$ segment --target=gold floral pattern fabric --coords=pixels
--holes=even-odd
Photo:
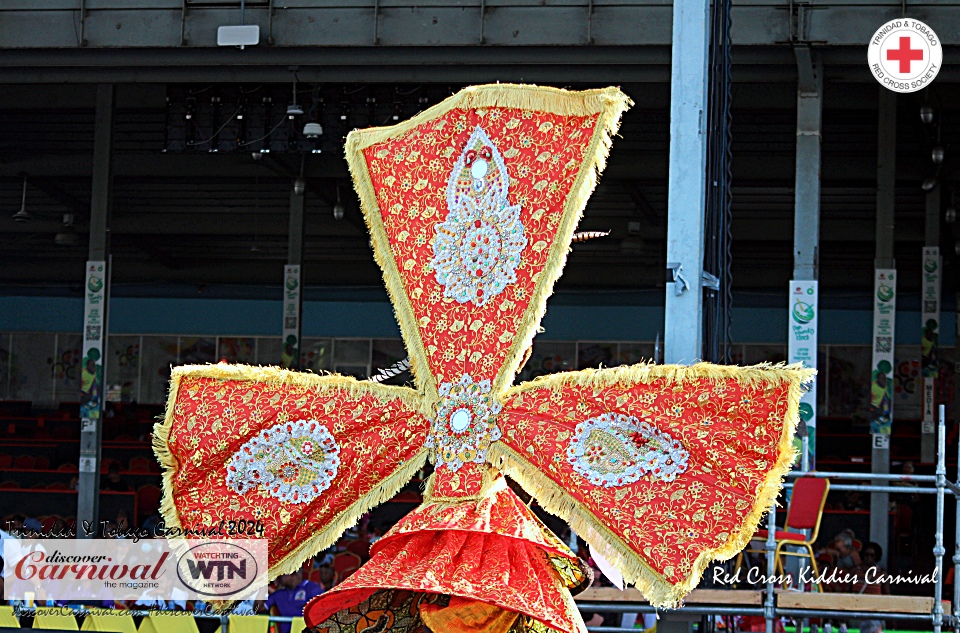
[[[269,379],[257,380],[258,368],[211,366],[178,369],[165,447],[178,467],[167,475],[166,486],[180,528],[202,534],[221,527],[212,537],[245,537],[238,531],[230,532],[230,525],[263,526],[262,534],[250,533],[250,537],[265,536],[269,539],[270,563],[272,574],[296,551],[294,564],[315,552],[321,540],[335,540],[338,535],[323,532],[341,521],[358,501],[370,496],[392,496],[425,461],[424,444],[430,421],[404,402],[400,388],[368,387],[348,378],[302,376],[298,385],[281,384]],[[311,467],[331,476],[329,488],[318,492],[307,502],[285,498],[260,485],[239,494],[230,486],[229,467],[243,446],[263,432],[303,419],[314,420],[329,431],[318,436],[322,442],[328,434],[338,447],[338,458],[345,466],[334,471],[320,462]],[[297,452],[320,453],[320,447],[298,447]],[[377,491],[392,477],[397,479],[382,494]]]
[[[510,392],[499,420],[505,430],[502,442],[515,457],[525,462],[525,468],[549,478],[577,507],[592,513],[613,538],[641,556],[642,562],[672,585],[681,583],[694,572],[697,559],[723,547],[742,530],[749,511],[755,506],[771,471],[781,458],[784,439],[792,430],[788,415],[790,383],[773,381],[749,384],[732,377],[724,379],[698,378],[688,380],[648,379],[633,381],[626,379],[605,387],[592,384],[521,385]],[[647,473],[619,486],[603,486],[589,480],[569,458],[570,444],[578,439],[577,428],[584,421],[610,413],[641,418],[676,440],[688,452],[685,470],[670,480]]]

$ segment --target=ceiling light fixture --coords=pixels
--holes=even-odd
[[[297,103],[297,82],[296,73],[294,76],[292,86],[292,98],[291,102],[287,107],[287,112],[288,118],[292,119],[296,116],[302,115],[304,112],[303,108]]]
[[[925,124],[929,124],[933,122],[934,116],[934,108],[925,102],[920,108],[920,115],[921,121]]]
[[[21,223],[27,222],[33,219],[33,216],[27,211],[26,206],[27,178],[24,176],[22,191],[22,196],[21,207],[19,211],[12,215],[12,219],[14,222]]]
[[[939,165],[943,163],[945,156],[945,151],[942,145],[937,145],[932,148],[931,153],[931,159],[934,164]]]
[[[66,213],[63,217],[63,226],[62,230],[56,233],[54,237],[55,244],[62,246],[76,246],[79,242],[79,237],[73,225],[74,219],[74,215],[70,213]]]
[[[936,177],[930,176],[932,177],[928,177],[922,182],[921,187],[923,191],[928,192],[932,191],[937,186],[938,182]]]
[[[305,124],[303,130],[303,134],[306,138],[311,139],[317,139],[323,134],[323,129],[321,125],[314,121],[312,121]]]

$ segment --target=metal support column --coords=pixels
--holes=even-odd
[[[821,60],[812,53],[809,47],[797,45],[794,49],[798,68],[795,193],[794,248],[794,269],[790,289],[790,306],[788,310],[790,362],[803,362],[807,367],[817,368],[817,332],[818,294],[816,285],[818,258],[820,219],[821,127],[823,78]],[[804,471],[814,468],[816,413],[816,383],[803,396],[800,413],[803,426],[801,466]]]
[[[110,272],[107,266],[109,248],[108,231],[112,189],[112,147],[113,117],[115,96],[113,84],[101,84],[97,86],[96,101],[88,261],[85,272],[85,310],[82,336],[83,354],[81,373],[81,432],[77,516],[78,536],[90,538],[97,536],[92,530],[97,530],[103,401],[106,357],[105,350],[108,301],[106,290]]]
[[[303,173],[303,159],[302,157],[300,176],[292,184],[290,195],[290,211],[288,241],[288,262],[284,272],[283,339],[282,357],[281,362],[285,368],[300,369],[301,343],[301,321],[302,309],[301,270],[305,225],[305,203],[306,189]]]
[[[942,602],[943,578],[943,558],[945,551],[943,539],[944,523],[944,498],[946,483],[946,467],[945,454],[946,450],[945,405],[940,405],[938,409],[938,417],[936,483],[936,521],[935,544],[933,550],[935,561],[935,571],[936,579],[934,587],[933,626],[934,633],[941,633],[944,613]]]
[[[894,253],[895,166],[897,94],[879,85],[879,95],[876,218],[876,269],[891,269],[895,268]],[[888,523],[889,493],[875,492],[871,494],[870,515],[870,540],[883,545],[888,544]],[[890,473],[889,435],[873,435],[871,471],[874,473]],[[888,547],[884,547],[885,557]],[[873,480],[874,485],[881,482]],[[892,401],[890,405],[892,417]]]
[[[667,249],[668,282],[666,286],[664,356],[665,363],[692,363],[702,357],[704,223],[706,152],[707,73],[709,57],[707,48],[709,0],[676,0],[673,9],[668,206]]]
[[[941,185],[939,184],[926,194],[925,235],[925,244],[923,256],[923,286],[921,296],[921,370],[923,381],[923,419],[921,427],[921,462],[933,462],[936,457],[936,436],[934,429],[935,403],[939,400],[936,385],[939,374],[939,340],[942,330],[940,319],[940,284],[942,264],[939,251],[940,227]],[[935,326],[928,329],[930,319],[935,321]]]

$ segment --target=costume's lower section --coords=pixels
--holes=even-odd
[[[371,559],[341,584],[307,604],[304,613],[307,625],[316,628],[319,633],[360,633],[370,626],[369,632],[420,633],[416,627],[424,625],[436,633],[503,633],[525,631],[557,631],[565,633],[581,633],[586,631],[569,591],[584,580],[576,559],[505,486],[481,499],[454,504],[426,504],[407,517],[373,547]],[[493,517],[488,511],[496,507]]]

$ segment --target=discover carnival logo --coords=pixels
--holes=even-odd
[[[39,539],[6,539],[3,544],[4,566],[4,598],[10,600],[134,600],[146,597],[157,599],[214,599],[223,600],[264,599],[267,593],[267,539],[195,540],[150,539],[137,543],[130,540],[96,539],[47,541]]]
[[[936,77],[942,65],[943,51],[940,41],[933,29],[924,23],[911,18],[900,18],[888,22],[878,29],[868,45],[868,63],[872,74],[881,84],[890,90],[900,93],[908,93],[915,92],[929,86]]]

